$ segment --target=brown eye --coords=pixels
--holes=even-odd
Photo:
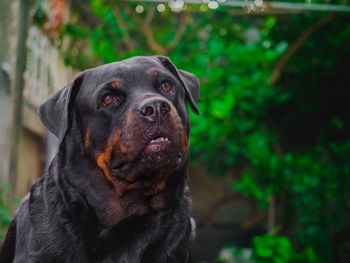
[[[104,96],[103,95],[102,104],[104,107],[108,105],[113,103],[114,99],[114,97],[110,94],[108,94]]]
[[[170,82],[166,81],[164,81],[163,83],[162,81],[161,87],[164,92],[169,93],[173,93],[175,92],[174,87]]]

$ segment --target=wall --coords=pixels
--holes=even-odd
[[[58,51],[51,42],[45,33],[32,26],[28,28],[28,38],[26,42],[28,51],[26,59],[27,63],[25,74],[24,73],[25,83],[23,93],[24,100],[22,114],[22,126],[18,143],[17,166],[17,170],[16,183],[12,187],[11,191],[15,197],[22,198],[28,191],[33,181],[39,177],[43,172],[45,168],[45,152],[50,153],[48,158],[51,158],[56,148],[57,142],[55,138],[49,137],[46,140],[46,130],[38,118],[37,111],[38,106],[43,102],[51,95],[69,82],[73,75],[73,71],[65,66],[63,60]],[[0,3],[0,182],[10,182],[9,174],[11,141],[10,139],[11,135],[13,108],[13,97],[12,99],[16,64],[16,58],[18,34],[19,14],[19,0],[1,0]]]
[[[10,148],[10,139],[12,116],[11,90],[14,82],[14,77],[16,58],[16,53],[18,33],[18,25],[19,1],[7,0],[1,0],[0,3],[0,181],[8,181],[9,167],[9,160],[10,156],[9,152]]]

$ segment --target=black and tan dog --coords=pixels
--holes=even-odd
[[[178,69],[165,57],[137,57],[87,70],[79,75],[66,87],[54,95],[39,108],[39,116],[48,129],[56,135],[60,141],[58,152],[46,173],[34,183],[29,194],[23,200],[11,224],[0,255],[0,262],[33,263],[67,262],[71,263],[88,262],[158,263],[173,262],[185,263],[190,261],[189,243],[193,235],[192,221],[189,215],[190,201],[188,193],[186,165],[188,161],[188,151],[190,126],[186,101],[190,104],[194,112],[198,114],[196,104],[199,94],[199,82],[194,75]]]

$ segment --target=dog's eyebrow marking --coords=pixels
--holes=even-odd
[[[110,83],[111,87],[116,88],[120,88],[121,87],[121,83],[118,79],[114,78],[110,80]]]
[[[147,75],[150,77],[157,77],[159,75],[159,71],[154,67],[152,67],[147,71]]]

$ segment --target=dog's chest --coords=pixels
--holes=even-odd
[[[167,262],[167,253],[164,247],[167,234],[162,227],[156,223],[146,228],[142,227],[138,224],[134,224],[124,228],[120,229],[113,233],[102,233],[96,241],[89,245],[90,248],[87,251],[87,258],[89,259],[89,263],[107,263],[111,262],[116,263],[130,263]]]
[[[91,261],[88,263],[151,263],[162,263],[167,262],[167,256],[165,250],[160,243],[156,249],[153,245],[151,248],[147,242],[140,242],[132,244],[124,245],[122,244],[117,247],[111,246],[109,250],[101,249],[95,251],[94,255],[90,255]]]

